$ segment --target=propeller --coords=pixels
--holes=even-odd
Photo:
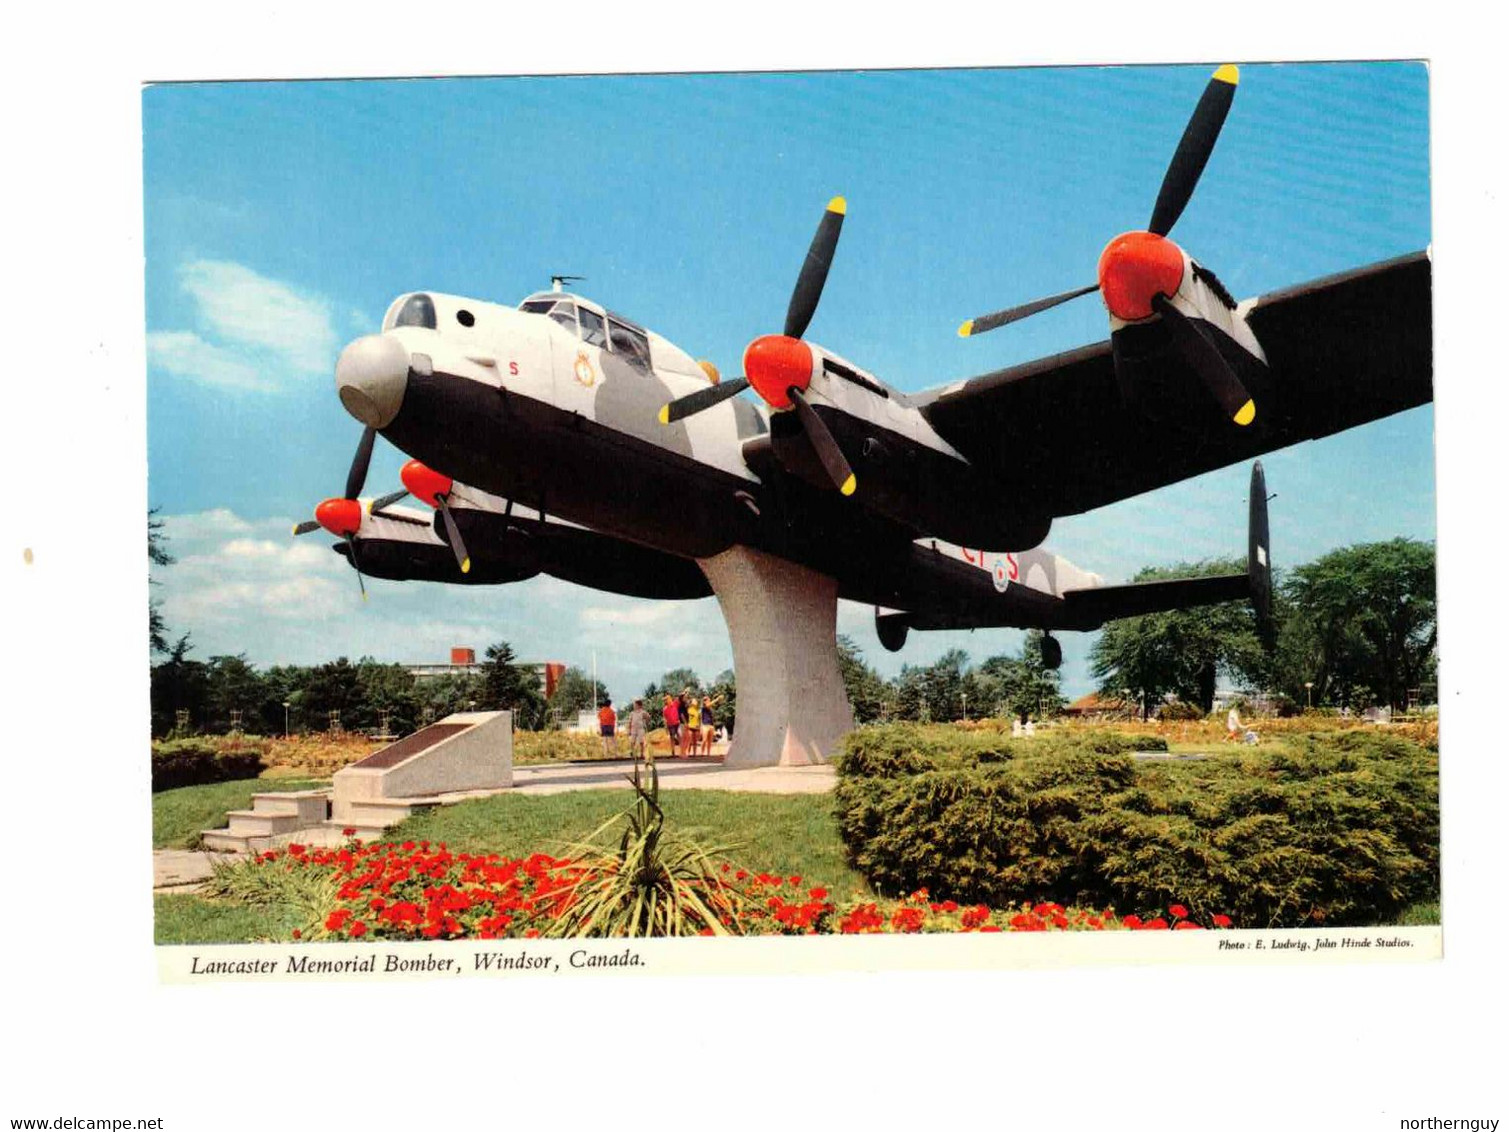
[[[1238,67],[1228,64],[1215,70],[1197,105],[1166,171],[1148,227],[1156,235],[1167,236],[1192,196],[1215,145],[1234,98],[1239,76]]]
[[[1216,346],[1193,321],[1160,293],[1151,299],[1152,306],[1168,326],[1176,348],[1190,366],[1203,380],[1225,413],[1238,425],[1247,426],[1255,418],[1255,405],[1247,391]]]
[[[471,564],[469,555],[449,505],[449,498],[455,482],[449,477],[436,472],[417,460],[410,459],[400,470],[400,476],[408,494],[435,508],[440,512],[447,534],[447,540],[456,557],[460,569],[463,574],[469,573]]]
[[[968,320],[961,324],[958,332],[961,337],[968,337],[986,332],[1019,320],[1098,290],[1098,283],[1087,286]]]
[[[788,392],[788,397],[795,406],[799,420],[832,482],[842,495],[848,496],[853,494],[857,486],[855,475],[830,431],[809,403],[800,388],[792,387]]]
[[[782,334],[757,337],[745,350],[744,361],[745,377],[693,392],[668,403],[658,415],[664,425],[715,406],[751,387],[776,412],[793,411],[835,488],[843,495],[852,495],[858,483],[835,438],[805,397],[817,367],[812,348],[801,339],[816,311],[831,266],[846,213],[846,201],[841,195],[830,199],[806,255],[791,296]]]
[[[1184,257],[1166,238],[1191,198],[1213,150],[1231,106],[1239,77],[1238,67],[1228,64],[1213,72],[1167,167],[1146,232],[1128,232],[1112,241],[1101,256],[1096,283],[968,320],[959,327],[959,335],[970,338],[1099,290],[1110,313],[1124,321],[1138,321],[1158,312],[1168,324],[1177,349],[1235,423],[1246,426],[1255,418],[1255,406],[1236,373],[1193,323],[1167,301],[1182,281]]]
[[[363,600],[368,600],[358,558],[355,534],[360,530],[362,509],[358,499],[367,475],[377,432],[375,428],[368,426],[362,434],[347,477],[344,497],[325,500],[316,507],[314,519],[299,523],[292,529],[293,536],[299,536],[322,528],[347,542],[351,562],[356,571]]]
[[[748,379],[740,378],[716,384],[677,399],[662,407],[659,417],[661,424],[669,424],[719,404],[750,387]]]

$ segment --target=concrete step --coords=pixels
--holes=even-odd
[[[289,832],[314,823],[302,821],[298,813],[262,813],[252,810],[238,810],[228,812],[228,831],[231,835],[268,837],[274,834]]]
[[[249,853],[261,852],[269,848],[272,840],[270,836],[249,835],[232,833],[229,829],[201,830],[200,846],[204,850],[218,852]]]
[[[260,793],[253,795],[252,811],[258,814],[281,815],[294,814],[306,824],[313,825],[325,821],[329,815],[329,790],[311,790],[309,791]]]
[[[337,800],[333,808],[331,823],[346,826],[367,826],[384,829],[409,817],[415,808],[440,804],[438,798],[420,798],[382,799],[351,799]]]

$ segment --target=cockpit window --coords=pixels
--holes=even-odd
[[[521,311],[528,313],[545,313],[555,304],[556,300],[552,299],[536,299],[523,302],[520,307]]]
[[[594,312],[584,308],[577,308],[581,327],[581,334],[584,341],[592,345],[603,347],[607,345],[607,335],[603,318]]]
[[[608,321],[610,339],[613,352],[622,357],[632,365],[645,371],[650,369],[650,356],[648,339],[644,334],[610,317]]]
[[[429,294],[417,293],[407,298],[393,322],[396,327],[408,326],[435,329],[437,325],[435,307]]]
[[[567,302],[558,302],[553,309],[548,312],[548,317],[555,321],[563,327],[574,336],[580,336],[577,324],[577,309],[575,304]]]

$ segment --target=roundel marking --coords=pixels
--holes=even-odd
[[[574,363],[573,370],[575,380],[585,387],[590,388],[597,383],[597,375],[590,361],[585,352],[578,352]]]
[[[1006,561],[998,557],[994,562],[992,570],[992,577],[994,586],[998,592],[1005,592],[1010,582],[1010,575]]]

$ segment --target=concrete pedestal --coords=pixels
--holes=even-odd
[[[824,762],[854,722],[838,666],[836,647],[837,584],[834,579],[746,547],[736,547],[699,563],[719,602],[730,634],[738,686],[738,714],[736,730],[724,762],[727,767],[799,766]]]

